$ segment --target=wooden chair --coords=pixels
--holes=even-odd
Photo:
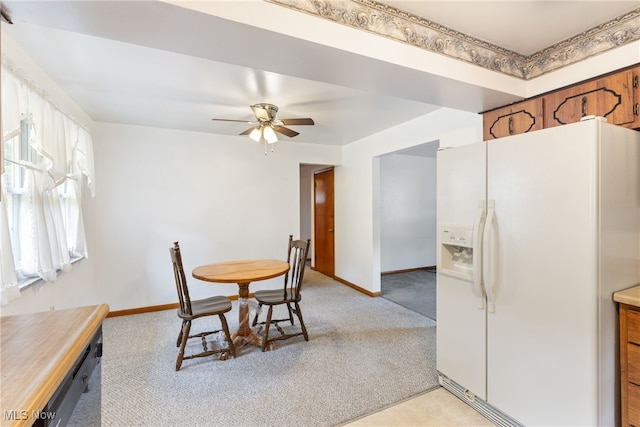
[[[235,350],[224,314],[232,309],[231,301],[226,296],[215,296],[199,300],[191,300],[183,267],[179,243],[175,242],[170,250],[180,307],[177,311],[178,317],[182,319],[182,326],[177,341],[177,345],[180,349],[176,361],[176,372],[181,368],[183,360],[209,356],[221,353],[221,360],[226,360],[229,353],[235,358]],[[219,317],[222,328],[214,331],[208,331],[190,335],[191,323],[195,319],[207,316],[215,316]],[[222,348],[207,348],[206,336],[221,332],[225,334],[227,346]],[[187,341],[192,338],[201,338],[203,351],[185,356],[184,354]]]
[[[301,291],[309,246],[310,240],[294,240],[290,234],[287,261],[290,265],[290,269],[284,277],[284,285],[281,289],[259,290],[253,294],[259,305],[259,307],[252,323],[253,327],[259,324],[264,325],[264,330],[262,338],[262,351],[266,350],[268,345],[276,341],[290,338],[301,335],[308,341],[308,336],[299,304],[301,300]],[[294,313],[300,322],[300,331],[286,333],[280,326],[279,322],[287,321],[294,325]],[[289,317],[285,319],[272,319],[274,306],[286,305]],[[259,314],[263,305],[269,306],[265,322],[258,323]],[[269,337],[270,327],[273,323],[280,335],[273,338]]]

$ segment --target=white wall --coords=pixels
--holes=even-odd
[[[401,154],[393,154],[380,157],[380,196],[379,201],[381,272],[388,272],[436,265],[436,158]]]
[[[103,177],[102,185],[97,186],[92,222],[97,226],[95,248],[101,263],[96,265],[96,281],[114,310],[170,303],[176,300],[168,248],[176,240],[180,241],[185,269],[189,273],[196,265],[234,259],[269,258],[285,259],[288,234],[300,234],[299,163],[320,162],[340,164],[340,149],[333,146],[311,147],[307,144],[279,142],[275,152],[265,156],[261,146],[247,138],[117,125],[100,124],[97,129],[99,143],[95,149],[97,175]],[[194,298],[214,292],[227,295],[237,295],[236,285],[205,284],[191,279]],[[274,285],[274,280],[252,284],[251,291]]]
[[[48,310],[52,303],[59,309],[80,305],[108,303],[112,311],[171,303],[176,300],[169,250],[174,241],[180,241],[187,275],[198,264],[241,258],[285,258],[288,234],[299,235],[299,163],[340,164],[340,148],[333,146],[313,146],[297,143],[278,143],[275,152],[265,156],[261,146],[247,138],[217,136],[192,132],[100,123],[93,127],[96,176],[96,197],[86,202],[86,221],[91,259],[82,262],[55,282],[39,286],[37,292],[29,290],[3,309],[3,314]],[[197,298],[212,294],[237,295],[237,287],[233,285],[208,284],[191,279],[193,297]],[[273,285],[273,280],[252,284],[251,291]]]
[[[480,141],[482,137],[482,117],[478,114],[443,108],[430,114],[347,145],[343,149],[342,166],[335,168],[335,275],[373,293],[380,291],[381,258],[380,253],[380,220],[377,206],[380,192],[379,183],[378,156],[439,139],[441,147],[453,146]]]

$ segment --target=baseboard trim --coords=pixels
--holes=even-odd
[[[413,268],[400,270],[396,270],[381,272],[381,275],[397,274],[410,272],[417,271],[421,270],[436,271],[436,267],[435,265],[433,266],[429,266]]]
[[[115,311],[111,311],[107,314],[107,318],[140,314],[167,310],[172,309],[177,309],[179,306],[179,302],[167,304],[143,307]],[[231,300],[238,300],[238,295],[227,296]],[[250,293],[249,297],[252,298],[255,294]]]
[[[372,297],[379,297],[381,296],[381,292],[372,292],[341,278],[337,276],[333,276],[332,278],[337,281],[345,285],[366,295]]]
[[[151,312],[162,311],[171,309],[175,309],[180,305],[177,302],[168,304],[152,306],[121,310],[115,311],[111,311],[107,314],[107,318],[116,317],[146,313]]]
[[[339,277],[334,275],[329,276],[329,277],[345,285],[366,295],[372,297],[379,297],[381,296],[381,292],[372,292],[365,289],[359,286]],[[315,271],[318,271],[313,267],[309,267]]]
[[[172,309],[176,309],[179,307],[179,303],[174,303],[152,306],[142,307],[115,311],[111,311],[107,314],[107,318],[132,315],[161,311]],[[337,276],[333,275],[331,278],[359,292],[371,297],[381,297],[381,292],[372,292],[361,287]],[[425,267],[421,268],[417,268],[409,270],[405,270],[402,272],[424,269],[429,269],[432,267]],[[238,295],[227,296],[230,300],[238,300]],[[250,293],[249,297],[253,298],[254,294]],[[388,272],[387,272],[381,274],[393,274]],[[315,270],[315,268],[310,267],[311,269]],[[435,269],[435,265],[431,268]]]

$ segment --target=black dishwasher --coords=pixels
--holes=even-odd
[[[74,410],[83,393],[98,401],[85,406],[94,412],[90,415],[82,414],[94,421],[90,424],[100,425],[101,395],[101,367],[100,362],[102,355],[102,327],[101,325],[90,342],[86,347],[45,407],[35,418],[34,427],[63,427],[67,425],[74,414]]]

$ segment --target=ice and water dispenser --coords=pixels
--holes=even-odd
[[[473,248],[473,226],[449,225],[441,226],[440,232],[441,236],[441,262],[440,269],[441,273],[461,279],[471,281],[473,280],[474,259]]]

